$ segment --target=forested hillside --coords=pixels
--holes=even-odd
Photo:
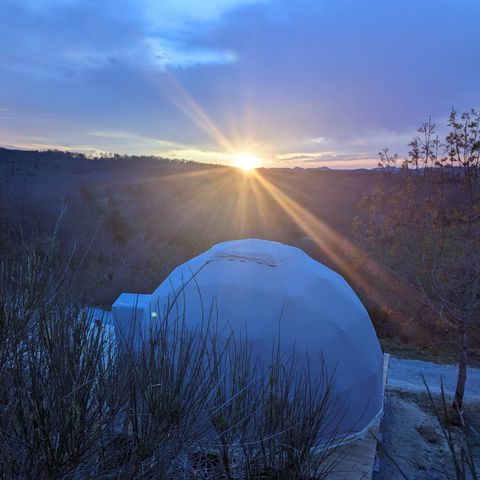
[[[121,292],[148,292],[153,290],[174,267],[218,242],[231,239],[254,237],[274,240],[298,246],[314,257],[341,272],[358,291],[369,310],[380,336],[399,344],[411,344],[428,349],[429,345],[442,340],[448,334],[441,328],[430,328],[437,321],[411,292],[404,293],[394,281],[388,284],[368,271],[352,231],[353,219],[359,214],[358,203],[376,187],[381,172],[367,170],[341,171],[318,169],[259,169],[255,176],[233,168],[148,157],[116,156],[89,158],[79,154],[54,151],[42,152],[1,149],[0,154],[0,254],[4,259],[23,255],[26,248],[39,250],[54,249],[59,258],[67,259],[74,268],[78,286],[78,299],[88,304],[108,307]],[[392,175],[385,181],[395,183],[397,175]]]

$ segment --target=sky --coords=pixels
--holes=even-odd
[[[59,148],[94,154],[102,152],[155,155],[217,163],[231,164],[239,152],[249,152],[259,157],[263,166],[354,168],[376,166],[378,151],[387,146],[402,157],[408,150],[407,143],[430,114],[435,122],[443,126],[453,105],[458,111],[480,106],[480,0],[71,0],[0,0],[0,145],[38,149]]]

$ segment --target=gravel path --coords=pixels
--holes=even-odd
[[[442,379],[446,394],[454,394],[457,375],[457,367],[453,365],[440,364],[418,360],[403,359],[391,356],[390,360],[387,386],[392,389],[411,392],[425,392],[425,387],[422,378],[423,374],[432,393],[440,393],[440,380]],[[480,368],[469,368],[467,375],[466,392],[465,397],[471,400],[480,401]]]

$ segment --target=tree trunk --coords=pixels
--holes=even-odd
[[[468,346],[468,337],[466,325],[466,320],[464,320],[461,326],[461,340],[459,360],[458,372],[456,388],[455,395],[452,407],[454,416],[458,415],[462,411],[464,394],[465,392],[465,385],[467,376]]]

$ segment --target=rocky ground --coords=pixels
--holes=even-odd
[[[456,367],[415,360],[407,360],[391,357],[386,394],[385,414],[381,426],[381,444],[378,449],[378,470],[374,475],[374,480],[394,480],[407,478],[411,480],[437,480],[456,479],[451,455],[437,419],[433,413],[431,404],[426,393],[422,378],[422,373],[436,400],[439,401],[440,387],[440,379],[442,379],[446,395],[449,401],[455,389]],[[468,377],[465,414],[468,424],[478,432],[480,428],[480,369],[470,368]],[[480,438],[471,430],[469,437],[480,472]]]

